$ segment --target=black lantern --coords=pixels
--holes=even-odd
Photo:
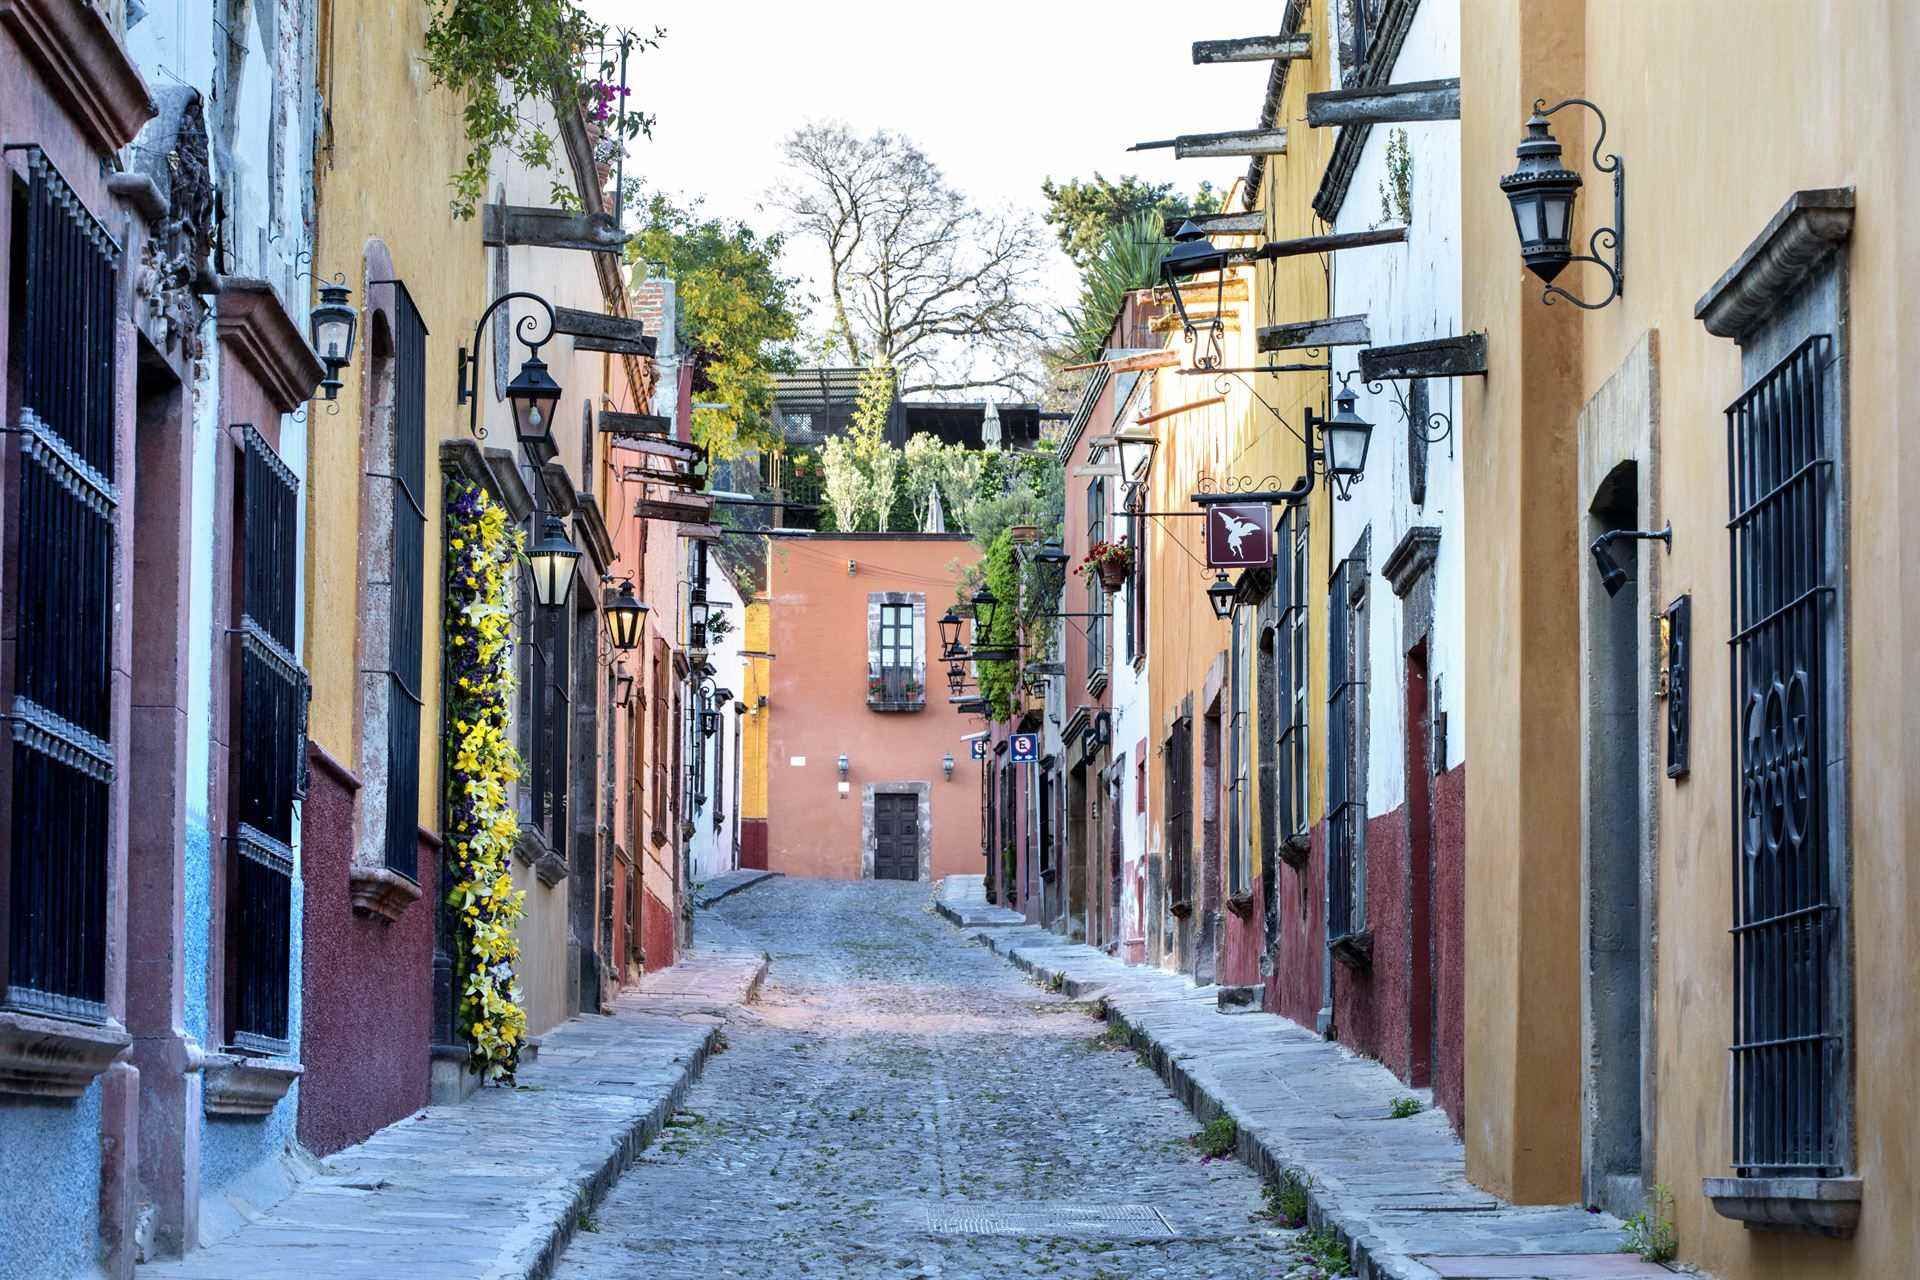
[[[623,662],[615,664],[615,677],[616,706],[622,708],[629,706],[631,702],[635,681],[634,675]]]
[[[711,738],[718,732],[720,716],[717,711],[709,709],[700,711],[700,729],[703,736]]]
[[[1348,496],[1351,485],[1363,474],[1373,425],[1355,413],[1356,396],[1344,383],[1334,399],[1335,411],[1331,417],[1317,420],[1321,433],[1321,449],[1326,473],[1343,498]]]
[[[1135,424],[1114,433],[1122,481],[1130,485],[1142,484],[1149,473],[1157,445],[1157,439],[1151,429]]]
[[[635,595],[632,581],[630,577],[623,583],[618,596],[604,608],[612,643],[620,651],[631,651],[638,642],[640,628],[648,609]]]
[[[984,647],[993,630],[999,601],[988,586],[982,585],[971,598],[975,622],[974,635],[975,649]]]
[[[943,644],[942,657],[951,657],[959,648],[959,635],[962,621],[954,608],[949,607],[939,620],[939,627]]]
[[[540,606],[550,608],[561,606],[568,597],[577,567],[580,551],[568,538],[560,517],[550,514],[544,517],[541,538],[526,552],[533,580],[534,598]]]
[[[960,694],[964,690],[967,680],[963,665],[958,662],[952,662],[949,666],[947,675],[950,693],[956,695]]]
[[[1186,338],[1191,342],[1196,328],[1188,315],[1179,285],[1181,280],[1210,271],[1220,272],[1217,289],[1217,304],[1224,300],[1225,269],[1228,255],[1219,249],[1191,222],[1186,222],[1174,235],[1175,244],[1162,259],[1159,270],[1162,284],[1169,289]],[[1218,304],[1211,326],[1217,330],[1221,324]]]
[[[1071,557],[1059,543],[1046,543],[1041,545],[1031,554],[1034,563],[1054,565],[1066,565]]]
[[[552,437],[552,424],[562,390],[549,374],[545,364],[535,352],[529,356],[506,389],[506,396],[513,415],[518,442],[527,453],[544,461],[556,452]]]
[[[1217,619],[1224,620],[1230,616],[1235,603],[1236,589],[1225,572],[1217,572],[1215,580],[1209,587],[1207,591],[1209,602]]]
[[[326,374],[321,384],[327,400],[335,400],[342,384],[336,374],[351,362],[358,315],[350,304],[351,290],[343,283],[335,281],[320,286],[321,302],[310,310],[310,333],[313,347],[325,366]]]
[[[1527,122],[1527,136],[1517,148],[1518,168],[1500,179],[1500,185],[1509,200],[1521,244],[1525,264],[1541,281],[1551,283],[1571,259],[1570,237],[1573,214],[1582,180],[1578,173],[1562,165],[1562,146],[1552,135],[1547,117],[1536,112]]]
[[[1617,155],[1600,156],[1606,132],[1606,119],[1596,106],[1585,99],[1571,98],[1548,108],[1544,99],[1537,100],[1526,126],[1527,134],[1516,150],[1518,168],[1500,179],[1500,185],[1509,200],[1526,267],[1546,284],[1545,301],[1560,297],[1588,310],[1603,308],[1623,291],[1624,227],[1623,165]],[[1563,163],[1561,146],[1550,131],[1548,117],[1570,104],[1592,109],[1599,122],[1599,135],[1592,152],[1596,170],[1614,175],[1614,225],[1597,229],[1590,238],[1591,254],[1574,255],[1571,245],[1572,228],[1582,177]],[[1551,283],[1571,261],[1594,263],[1610,275],[1610,292],[1597,302],[1587,302]],[[1614,250],[1611,263],[1598,255],[1606,247]]]

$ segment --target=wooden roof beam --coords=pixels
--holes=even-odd
[[[1487,371],[1486,356],[1487,334],[1475,332],[1461,335],[1362,350],[1359,354],[1359,371],[1363,380],[1438,378],[1485,375]]]
[[[1336,233],[1272,242],[1244,252],[1240,257],[1246,261],[1267,260],[1405,242],[1407,230],[1403,225],[1356,232]]]
[[[1138,372],[1179,365],[1179,354],[1170,350],[1161,350],[1098,361],[1064,366],[1061,372],[1077,372],[1104,368],[1110,372]]]
[[[1286,154],[1287,132],[1285,128],[1246,129],[1184,135],[1174,138],[1177,159],[1280,155]]]
[[[619,253],[631,237],[618,229],[610,215],[603,213],[587,213],[564,209],[488,204],[482,207],[481,231],[483,244],[490,247],[521,245],[573,249],[604,253]]]
[[[626,355],[654,356],[658,340],[647,337],[641,322],[634,319],[567,307],[555,306],[555,331],[574,337],[576,349]]]
[[[1307,122],[1311,128],[1452,120],[1460,119],[1460,80],[1456,78],[1385,85],[1372,85],[1307,94]]]
[[[1367,314],[1358,314],[1307,321],[1259,327],[1257,331],[1257,348],[1262,352],[1370,344],[1370,332]]]
[[[1193,64],[1200,65],[1261,61],[1285,61],[1309,59],[1311,55],[1311,37],[1304,34],[1288,35],[1276,35],[1197,41],[1192,46]]]
[[[1227,398],[1224,394],[1204,398],[1179,406],[1141,416],[1137,420],[1138,425],[1150,425],[1189,411],[1224,403]]]

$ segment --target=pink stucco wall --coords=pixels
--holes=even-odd
[[[931,876],[980,872],[979,766],[970,760],[962,735],[981,727],[977,718],[960,715],[948,704],[937,619],[955,598],[958,570],[979,558],[976,548],[961,535],[817,535],[807,539],[777,541],[771,552],[770,580],[772,664],[768,763],[767,867],[784,874],[849,879],[862,877],[862,797],[865,787],[912,783],[927,784],[931,813]],[[924,640],[928,687],[925,708],[913,712],[877,712],[867,707],[867,605],[870,592],[921,592],[928,606]],[[849,756],[848,792],[840,794],[836,762],[841,753]],[[950,752],[957,762],[952,780],[943,778],[942,757]]]

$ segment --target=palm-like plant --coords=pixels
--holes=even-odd
[[[1169,245],[1163,235],[1162,214],[1146,209],[1112,225],[1082,274],[1080,295],[1074,306],[1061,312],[1068,333],[1066,353],[1070,361],[1097,358],[1128,293],[1151,285],[1157,280],[1159,265]]]

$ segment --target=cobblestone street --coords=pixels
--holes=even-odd
[[[760,1000],[731,1017],[727,1051],[712,1060],[673,1124],[624,1177],[570,1246],[556,1273],[565,1280],[653,1277],[921,1276],[1202,1277],[1277,1277],[1288,1270],[1287,1233],[1263,1220],[1260,1181],[1235,1160],[1204,1160],[1190,1142],[1196,1125],[1131,1052],[1107,1046],[1085,1008],[1030,983],[985,948],[970,944],[929,911],[926,885],[778,879],[722,901],[710,913],[772,955]]]

